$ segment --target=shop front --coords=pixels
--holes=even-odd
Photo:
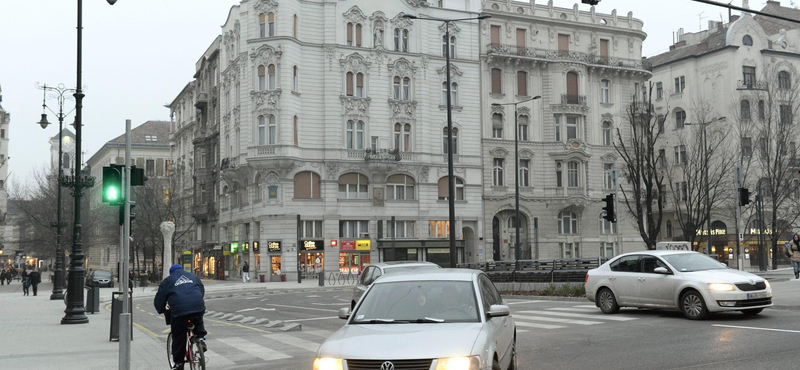
[[[269,271],[270,281],[281,281],[281,263],[282,241],[267,241],[267,255],[269,266]],[[285,281],[285,278],[282,279]]]
[[[770,247],[772,230],[768,229],[763,230],[764,234],[759,242],[761,230],[758,226],[749,225],[742,236],[741,246],[737,249],[739,238],[733,231],[730,232],[722,221],[713,221],[711,229],[711,256],[733,268],[738,268],[738,255],[742,253],[743,269],[748,270],[758,270],[761,259],[766,258],[769,267],[773,258],[773,253]],[[707,254],[708,232],[703,229],[697,231],[697,236],[692,249],[700,253]],[[779,250],[791,237],[791,232],[783,233],[778,242]],[[783,253],[778,254],[778,265],[789,264],[788,260],[784,261]],[[762,252],[761,244],[766,250]]]
[[[371,240],[341,240],[340,244],[339,263],[339,271],[343,274],[360,274],[370,263]]]
[[[253,240],[252,245],[254,256],[254,261],[251,261],[251,265],[252,271],[256,271],[256,272],[260,271],[261,256],[260,255],[260,245],[259,241],[254,241]]]
[[[318,273],[323,271],[324,261],[324,240],[301,240],[298,250],[298,268],[304,278],[311,278],[316,277]]]
[[[221,254],[221,246],[214,246],[210,249],[202,251],[202,260],[201,271],[202,277],[211,278],[216,278],[216,273],[217,265],[216,261],[218,260],[217,253]]]
[[[378,240],[379,260],[383,262],[396,261],[426,261],[431,262],[443,267],[449,267],[450,259],[449,240],[435,239],[437,240],[406,240],[400,241],[382,240]],[[464,260],[465,240],[456,240],[457,263],[462,263]]]

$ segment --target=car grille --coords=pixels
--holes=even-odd
[[[761,282],[757,282],[754,286],[748,283],[742,283],[736,284],[737,288],[743,291],[751,291],[762,290],[766,289],[766,283],[762,281]]]
[[[411,360],[387,360],[390,362],[394,365],[394,370],[429,370],[433,360],[431,359],[415,359]],[[380,370],[383,363],[388,362],[385,360],[347,360],[348,370]]]
[[[759,298],[761,299],[757,299],[745,300],[737,301],[735,307],[750,307],[766,305],[772,304],[772,299],[770,298]]]

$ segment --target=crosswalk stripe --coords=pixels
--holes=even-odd
[[[292,358],[291,356],[257,344],[251,342],[239,337],[232,337],[228,338],[217,339],[230,346],[238,349],[249,354],[249,355],[254,356],[266,361],[270,361],[274,360]]]
[[[316,352],[320,345],[321,344],[311,341],[307,340],[297,337],[291,335],[285,334],[275,333],[277,334],[268,334],[263,336],[279,342],[283,343],[299,348],[312,352]]]
[[[546,301],[538,300],[527,300],[523,301],[512,301],[505,303],[508,305],[524,304],[531,303],[537,303],[544,302]]]
[[[520,320],[527,320],[538,321],[553,322],[569,324],[584,325],[590,325],[601,324],[604,322],[594,321],[574,320],[572,319],[558,318],[538,316],[524,315],[515,315],[514,317],[515,321]]]
[[[544,324],[537,324],[525,322],[515,322],[516,326],[521,327],[535,328],[546,329],[558,329],[565,328],[565,326],[554,325]]]
[[[519,333],[525,333],[530,331],[527,330],[521,329],[517,329],[516,332]]]
[[[577,305],[572,307],[577,308],[588,308],[597,309],[598,307],[594,305]]]
[[[573,308],[567,307],[558,307],[556,308],[548,308],[548,310],[563,311],[585,312],[600,312],[599,309],[595,307],[591,308],[583,308],[571,307]]]
[[[214,367],[232,366],[236,363],[219,354],[210,350],[206,350],[205,355],[206,360],[209,364],[213,364]]]
[[[333,331],[327,330],[304,330],[303,332],[307,334],[310,334],[319,337],[327,339],[329,337],[333,334]]]
[[[616,321],[627,321],[636,320],[639,318],[624,317],[616,315],[599,315],[571,313],[564,312],[542,311],[523,311],[520,313],[525,313],[542,314],[546,315],[567,317],[582,318],[603,320]]]

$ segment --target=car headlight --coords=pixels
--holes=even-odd
[[[319,357],[315,359],[313,366],[313,370],[343,370],[343,360],[341,359],[323,357],[321,358]]]
[[[731,291],[735,290],[735,289],[734,285],[726,283],[709,283],[708,286],[710,290],[715,291]]]
[[[470,357],[462,357],[440,358],[437,363],[436,370],[480,370],[480,358],[477,356],[472,356]]]
[[[764,281],[767,289],[771,289],[771,285],[768,280],[765,279]]]

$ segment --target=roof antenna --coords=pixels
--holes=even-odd
[[[699,19],[698,23],[699,27],[698,31],[702,31],[702,20],[707,18],[709,17],[703,17],[704,12],[702,12],[697,15]]]

